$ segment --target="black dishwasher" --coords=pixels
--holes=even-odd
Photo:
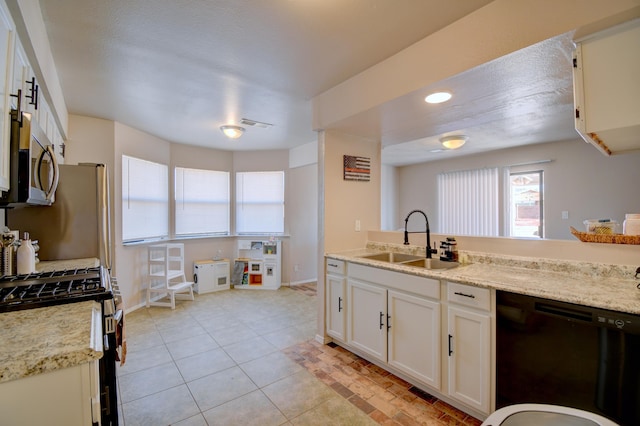
[[[622,425],[640,425],[640,316],[505,292],[497,291],[496,408],[521,403],[542,403],[566,406],[593,412],[605,416]]]

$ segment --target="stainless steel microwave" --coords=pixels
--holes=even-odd
[[[51,205],[54,201],[58,181],[59,171],[53,145],[46,134],[32,118],[30,113],[11,110],[10,166],[10,190],[3,192],[0,198],[0,207],[9,207],[13,205],[33,204],[38,205]]]

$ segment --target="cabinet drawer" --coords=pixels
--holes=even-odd
[[[328,273],[344,275],[345,273],[345,262],[341,260],[331,259],[333,258],[327,258],[326,261],[326,272]]]
[[[461,305],[469,306],[488,311],[490,310],[490,291],[489,289],[460,284],[451,282],[448,282],[447,288],[448,298],[449,302],[454,302]]]
[[[358,264],[350,263],[348,268],[349,270],[348,277],[357,279],[380,285],[390,289],[394,289],[414,293],[418,295],[440,300],[440,281],[435,279],[382,269]]]

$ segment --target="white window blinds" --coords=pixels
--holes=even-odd
[[[275,171],[273,172],[236,172],[236,234],[272,234],[284,232],[284,171]]]
[[[123,155],[122,160],[122,238],[124,242],[168,237],[169,232],[168,221],[168,165],[161,164]]]
[[[498,168],[440,173],[437,178],[438,190],[438,202],[439,232],[444,234],[490,236],[499,236],[499,175]]]
[[[175,167],[175,232],[177,236],[212,234],[228,235],[230,227],[229,213],[230,205],[229,172],[195,169]]]

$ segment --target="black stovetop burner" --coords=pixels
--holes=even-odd
[[[0,312],[4,312],[41,307],[91,300],[105,300],[113,297],[109,287],[108,273],[101,267],[47,272],[24,275],[7,276],[0,278]]]

